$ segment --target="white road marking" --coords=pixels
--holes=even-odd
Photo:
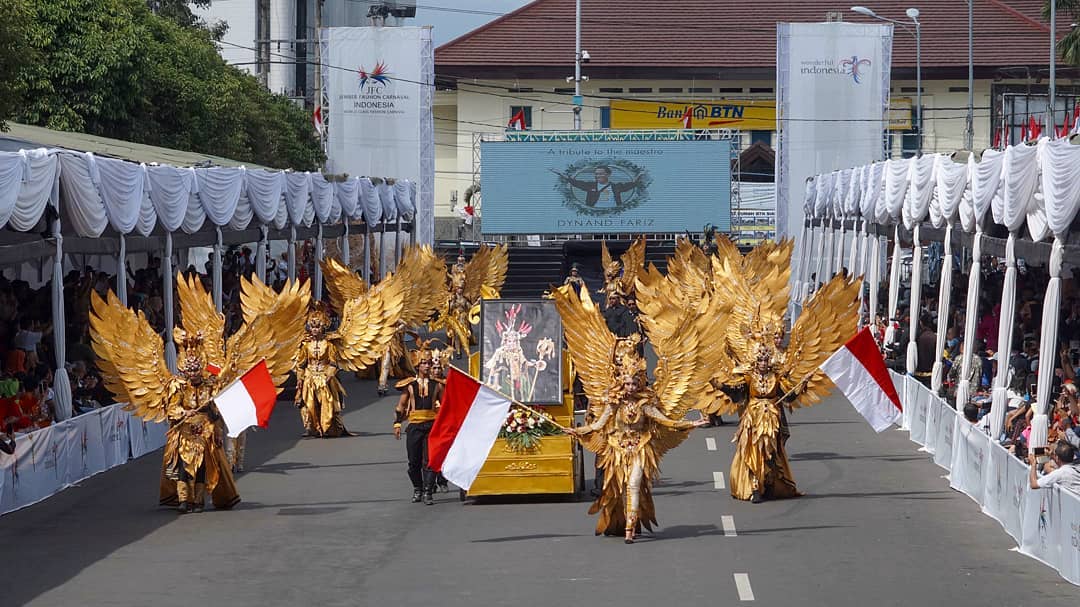
[[[737,536],[733,515],[722,515],[721,517],[722,525],[725,537],[733,537]]]
[[[713,472],[714,488],[717,489],[725,489],[725,483],[724,479],[723,472],[715,471],[717,472]]]
[[[740,601],[755,601],[748,574],[744,573],[735,573],[734,577]]]
[[[717,449],[716,441],[714,437],[706,437],[705,441],[706,443],[706,447],[708,451],[716,451]]]

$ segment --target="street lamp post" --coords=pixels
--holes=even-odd
[[[916,120],[918,124],[916,132],[917,142],[917,155],[921,156],[923,145],[922,131],[923,127],[923,122],[921,96],[922,92],[921,77],[921,23],[918,19],[920,12],[917,8],[908,8],[905,13],[915,26],[914,32],[904,22],[879,15],[869,8],[864,6],[852,6],[852,11],[869,17],[897,25],[915,37],[916,45]]]
[[[581,122],[582,100],[580,87],[581,79],[582,48],[581,45],[581,0],[576,0],[575,29],[575,62],[573,110],[574,114],[574,130],[578,131],[581,130]]]

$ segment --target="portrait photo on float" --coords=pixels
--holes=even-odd
[[[564,205],[582,214],[595,215],[615,215],[637,207],[648,200],[651,181],[647,168],[623,159],[608,158],[583,160],[568,165],[563,170],[549,169],[557,178],[555,188],[562,196]]]
[[[494,389],[520,402],[528,404],[556,404],[560,402],[562,391],[562,369],[560,353],[562,334],[561,320],[552,300],[488,300],[481,301],[480,371],[482,381]]]

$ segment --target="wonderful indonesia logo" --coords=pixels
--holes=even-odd
[[[861,84],[862,80],[869,74],[873,63],[870,59],[854,55],[838,59],[818,59],[802,61],[800,65],[800,73],[810,75],[834,76],[853,79],[854,84]]]

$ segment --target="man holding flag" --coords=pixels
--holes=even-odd
[[[431,375],[432,363],[432,354],[427,342],[421,342],[411,354],[417,375],[400,381],[395,385],[402,393],[396,408],[393,428],[395,439],[400,440],[402,436],[403,423],[408,422],[405,432],[408,461],[408,474],[413,486],[412,503],[422,502],[432,506],[436,475],[430,464],[429,437],[436,419],[436,414],[442,395],[442,382]]]

